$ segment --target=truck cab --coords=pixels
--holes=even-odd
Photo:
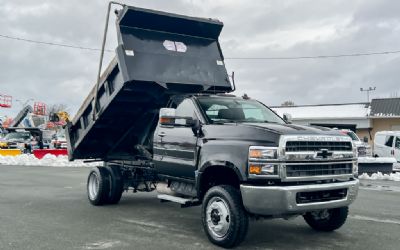
[[[308,223],[318,229],[329,230],[342,225],[347,215],[347,208],[355,199],[358,191],[357,168],[356,158],[358,149],[352,142],[351,138],[337,131],[319,127],[311,127],[289,124],[260,102],[227,95],[194,95],[173,97],[167,108],[161,109],[159,122],[154,133],[153,159],[156,171],[160,179],[166,181],[175,195],[197,199],[203,202],[205,213],[211,218],[213,212],[227,216],[232,216],[229,207],[211,201],[208,194],[213,187],[231,187],[240,192],[241,204],[248,215],[269,218],[285,218],[298,215],[304,215]],[[226,227],[223,218],[214,215],[217,222],[204,222],[211,235],[220,235],[222,228]],[[335,218],[333,223],[321,227],[316,217],[329,216],[329,212],[341,214],[340,218]],[[161,199],[169,197],[161,195]],[[219,242],[217,237],[213,241]]]

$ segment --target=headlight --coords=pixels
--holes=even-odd
[[[277,152],[278,148],[276,147],[250,146],[249,151],[249,161],[248,169],[249,175],[254,176],[278,178],[278,172],[279,164],[275,164],[273,160],[277,160],[278,156]]]
[[[356,145],[353,141],[352,144],[352,148],[353,154],[353,158],[357,158],[358,156],[358,150]]]
[[[358,162],[354,162],[356,163],[353,163],[353,175],[356,177],[358,177]]]
[[[250,146],[249,151],[249,159],[252,160],[260,160],[277,159],[277,147],[268,147],[254,146]]]

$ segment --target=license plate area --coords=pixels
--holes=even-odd
[[[324,202],[344,199],[347,195],[347,190],[345,187],[344,189],[324,190],[320,191],[306,192],[300,192],[296,194],[296,203],[299,204],[303,204],[320,202]]]

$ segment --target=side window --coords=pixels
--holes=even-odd
[[[400,137],[396,137],[395,146],[395,148],[400,149]]]
[[[387,136],[385,142],[385,146],[392,147],[393,143],[394,136]]]
[[[177,106],[176,111],[176,116],[189,117],[196,118],[195,109],[195,107],[193,103],[190,99],[186,99],[183,101]]]

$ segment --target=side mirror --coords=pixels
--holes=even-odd
[[[191,117],[184,117],[176,116],[176,109],[170,108],[162,108],[160,109],[159,118],[159,122],[161,125],[168,126],[174,126],[189,127],[193,127],[197,125],[198,123],[199,122]]]
[[[363,142],[366,143],[368,143],[368,137],[366,136],[363,137]]]
[[[285,113],[283,115],[283,120],[290,124],[291,122],[292,124],[292,118],[291,114]]]

